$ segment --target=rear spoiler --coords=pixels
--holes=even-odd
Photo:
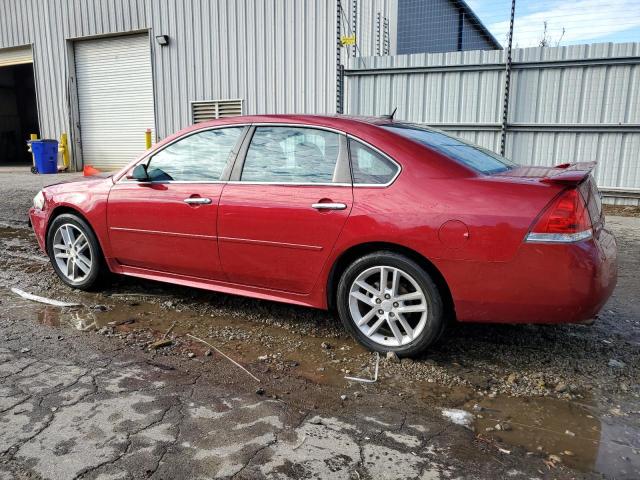
[[[585,178],[589,176],[591,172],[596,166],[596,162],[579,162],[571,164],[560,164],[553,169],[559,172],[548,175],[541,179],[542,182],[547,183],[570,185],[576,185],[582,182]]]

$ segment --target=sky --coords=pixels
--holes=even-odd
[[[516,20],[514,26],[514,47],[538,46],[543,36],[545,20],[547,23],[547,37],[550,46],[586,43],[613,42],[640,42],[640,0],[516,0]],[[465,0],[500,43],[505,47],[509,24],[511,0]]]

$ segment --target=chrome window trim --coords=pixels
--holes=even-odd
[[[277,126],[297,128],[309,128],[328,131],[343,135],[349,135],[345,131],[321,125],[314,125],[303,123],[288,123],[266,122],[258,122],[250,124],[256,127],[265,126]]]
[[[329,186],[346,187],[350,187],[353,185],[350,183],[324,183],[302,182],[293,183],[281,182],[262,182],[254,181],[230,180],[224,183],[233,184],[258,185],[267,185],[290,186]]]
[[[141,184],[145,185],[154,184],[226,184],[268,185],[295,186],[327,186],[352,187],[352,183],[315,183],[311,182],[301,183],[271,182],[254,182],[231,180],[212,181],[208,182],[204,181],[165,181],[143,182],[128,179],[117,182],[124,184]]]
[[[120,180],[115,184],[138,184],[142,185],[171,184],[203,184],[207,185],[212,184],[225,184],[229,182],[223,180],[213,181],[150,181],[146,182],[126,179]]]
[[[346,134],[348,141],[352,139],[366,146],[382,156],[394,164],[397,168],[396,174],[392,178],[390,181],[384,184],[374,184],[356,183],[353,179],[353,173],[352,174],[352,180],[354,188],[358,187],[375,188],[384,188],[388,187],[393,184],[398,177],[402,171],[402,165],[387,154],[378,148],[366,141],[362,140],[362,139],[351,134]],[[349,154],[350,164],[353,172],[353,161],[351,156],[351,152],[349,148]]]

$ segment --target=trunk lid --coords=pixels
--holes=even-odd
[[[504,172],[497,173],[493,176],[536,181],[548,184],[554,184],[562,187],[569,188],[573,187],[578,188],[583,198],[593,225],[595,229],[602,224],[602,207],[601,196],[591,172],[596,167],[596,162],[579,162],[571,164],[567,163],[552,167],[538,166],[519,166]]]
[[[538,166],[519,166],[493,175],[499,177],[521,178],[525,179],[538,180],[545,183],[551,183],[569,185],[577,185],[587,178],[596,165],[596,162],[580,162],[571,164],[563,164],[552,167]]]

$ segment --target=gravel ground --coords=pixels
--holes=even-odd
[[[619,216],[640,217],[640,206],[635,206],[613,205],[604,205],[604,210],[607,216]]]
[[[2,247],[0,283],[55,298],[80,301],[88,307],[74,311],[40,308],[37,315],[40,322],[63,329],[72,327],[93,332],[86,334],[106,342],[120,342],[129,349],[148,352],[150,344],[166,335],[172,345],[151,352],[157,358],[173,358],[205,364],[212,348],[186,336],[187,332],[230,354],[257,375],[268,379],[267,392],[302,409],[330,411],[350,402],[361,404],[373,401],[388,405],[401,403],[404,412],[455,406],[475,413],[476,440],[516,454],[538,459],[541,475],[560,472],[548,464],[559,465],[558,460],[584,474],[596,471],[615,478],[638,478],[640,474],[640,355],[640,281],[636,274],[640,265],[640,217],[608,217],[607,221],[619,240],[620,270],[618,287],[594,325],[528,326],[456,325],[443,342],[419,360],[382,360],[380,382],[370,385],[344,381],[344,375],[371,376],[376,358],[347,337],[336,320],[324,312],[126,278],[113,279],[100,293],[86,294],[72,291],[62,286],[35,245],[32,235],[24,227],[24,214],[34,194],[50,178],[18,172],[0,172],[0,240]]]

